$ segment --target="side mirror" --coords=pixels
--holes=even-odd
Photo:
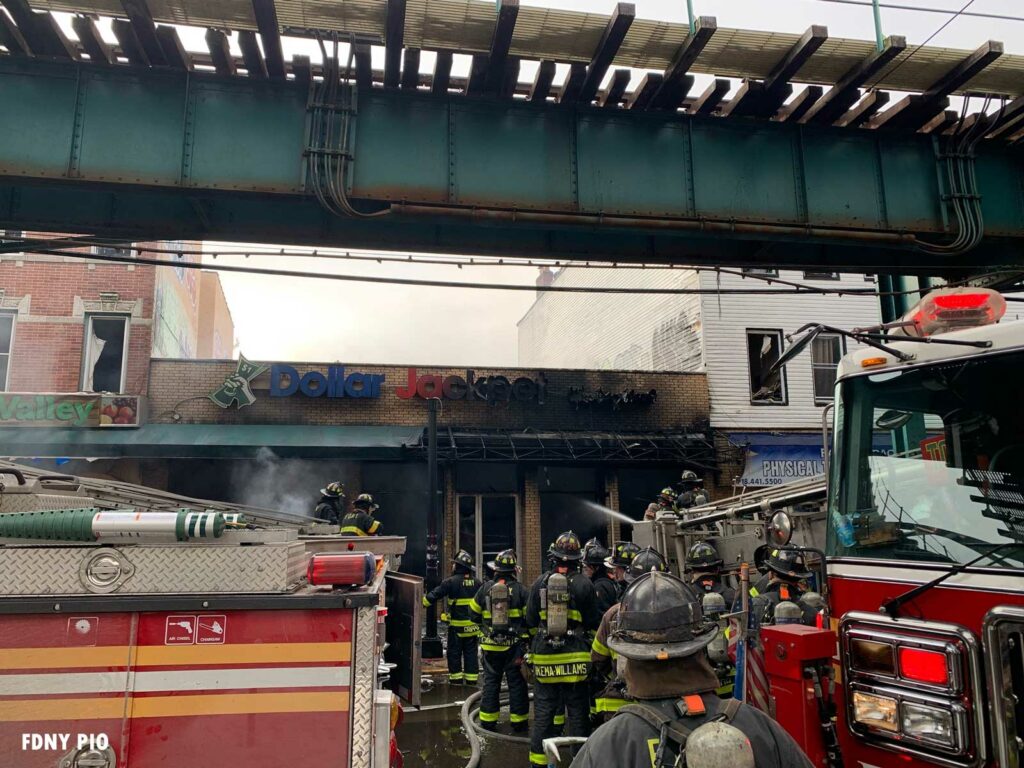
[[[875,422],[875,426],[880,429],[888,431],[896,430],[907,424],[913,417],[913,413],[895,410],[887,410],[880,415]]]

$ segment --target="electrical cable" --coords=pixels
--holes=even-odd
[[[276,249],[272,251],[236,251],[152,248],[119,241],[117,245],[138,252],[176,257],[191,256],[216,258],[223,257],[261,257],[318,258],[377,262],[382,263],[438,265],[463,267],[468,266],[556,267],[579,269],[666,270],[685,270],[738,276],[747,279],[799,288],[805,291],[830,294],[836,290],[779,277],[765,272],[747,271],[727,267],[587,261],[583,262],[510,259],[502,257],[468,257],[463,259],[423,257],[411,254],[395,256],[365,251],[331,253],[315,249],[311,252]],[[979,274],[972,274],[963,280],[947,280],[946,287],[957,287],[975,280],[1022,273],[1020,267],[1008,267]],[[48,246],[51,241],[25,239],[19,243],[24,251],[30,253],[44,253],[40,246]],[[947,272],[951,269],[971,269],[969,265],[961,267],[947,264],[923,265],[921,266]],[[166,266],[182,267],[184,262],[160,262]],[[803,269],[831,267],[835,265],[804,265]],[[123,263],[139,262],[134,257],[124,257]],[[204,262],[203,268],[215,270],[216,266]],[[858,294],[858,289],[848,289],[841,293]],[[917,291],[906,290],[898,295],[909,295]],[[61,250],[60,255],[71,256],[75,255]],[[98,244],[107,245],[112,242],[100,240]],[[66,247],[78,247],[72,242]],[[894,291],[884,295],[897,295]],[[52,255],[55,251],[45,250]],[[309,276],[319,276],[319,272]]]
[[[864,86],[866,91],[874,87],[885,78],[889,77],[893,74],[947,27],[974,3],[976,0],[969,0],[923,42],[917,46],[906,56],[900,59],[889,69],[883,73],[869,86]]]
[[[40,249],[32,252],[83,260],[200,270],[235,273],[380,284],[444,288],[456,288],[564,293],[643,295],[753,295],[776,296],[804,295],[873,296],[916,295],[920,290],[890,291],[878,291],[872,288],[800,288],[784,289],[762,288],[727,288],[713,289],[691,288],[638,288],[575,286],[545,286],[514,284],[478,283],[322,273],[264,268],[205,264],[194,262],[170,262],[164,260],[63,252]]]
[[[965,17],[971,17],[1020,22],[1024,22],[1024,17],[1018,17],[998,14],[979,12],[957,11],[953,9],[911,6],[887,3],[879,3],[879,7],[883,9],[912,11],[939,14],[958,14]],[[816,0],[822,2],[868,7],[874,6],[871,0]]]

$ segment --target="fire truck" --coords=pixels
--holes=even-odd
[[[762,663],[771,688],[771,712],[798,741],[816,765],[867,768],[895,766],[1024,766],[1024,416],[1019,383],[1024,372],[1024,322],[1001,322],[1006,299],[991,289],[941,289],[926,296],[898,323],[846,333],[864,346],[842,358],[838,368],[827,482],[814,481],[723,501],[673,521],[668,515],[639,530],[652,544],[680,554],[684,538],[703,534],[725,550],[726,562],[753,561],[758,546],[803,546],[810,560],[822,548],[824,570],[815,587],[826,597],[819,628],[797,625],[764,627],[759,634]],[[807,346],[816,333],[841,330],[818,325],[803,330],[779,361],[780,367]],[[878,435],[891,435],[893,450],[879,450]]]
[[[401,768],[394,731],[402,715],[398,699],[383,685],[391,677],[404,697],[418,703],[421,580],[392,571],[404,549],[404,540],[342,537],[312,521],[299,522],[265,511],[208,503],[120,483],[48,475],[4,463],[0,473],[0,763],[17,768],[155,768],[161,766],[276,768],[298,764],[306,768]]]

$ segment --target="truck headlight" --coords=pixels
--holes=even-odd
[[[951,712],[943,709],[910,702],[903,702],[901,714],[902,729],[905,735],[928,741],[932,741],[949,746],[954,746],[953,717]]]
[[[878,696],[857,691],[853,693],[852,703],[853,715],[855,721],[867,726],[893,732],[899,732],[898,707],[898,701],[893,698]]]

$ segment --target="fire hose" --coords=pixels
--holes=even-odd
[[[465,768],[478,768],[481,754],[480,743],[480,737],[499,740],[517,744],[529,744],[529,737],[504,734],[482,728],[477,721],[479,710],[478,702],[483,694],[479,691],[470,695],[465,701],[462,706],[460,718],[471,748],[471,756]]]

